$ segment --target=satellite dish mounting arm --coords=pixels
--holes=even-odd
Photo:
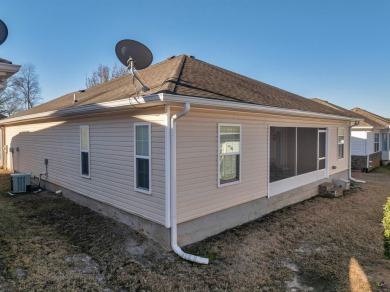
[[[140,79],[137,75],[137,72],[134,65],[135,62],[133,58],[130,56],[127,62],[128,66],[127,67],[128,69],[136,80],[142,85],[142,92],[145,92],[150,90]]]

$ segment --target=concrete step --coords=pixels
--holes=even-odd
[[[326,182],[322,184],[319,187],[319,195],[326,195],[328,191],[333,190],[331,189],[335,189],[335,185],[334,183]]]
[[[342,196],[344,193],[344,188],[340,187],[336,188],[335,188],[328,191],[324,196],[330,198],[336,198]]]

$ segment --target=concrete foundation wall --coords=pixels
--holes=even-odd
[[[370,170],[374,169],[380,166],[381,162],[382,151],[379,152],[374,153],[370,155],[369,154],[370,166]]]
[[[196,242],[229,229],[257,219],[265,215],[289,205],[297,203],[318,195],[319,189],[319,185],[325,182],[331,182],[335,179],[348,179],[348,169],[347,170],[334,174],[329,177],[313,183],[273,196],[269,198],[265,197],[227,209],[179,224],[178,229],[178,242],[181,246]]]
[[[367,157],[365,154],[364,156],[352,155],[351,158],[351,168],[354,170],[362,170],[366,168],[367,166]]]
[[[321,180],[269,198],[265,197],[242,204],[198,218],[182,223],[178,225],[178,243],[182,246],[190,244],[204,239],[222,232],[226,230],[254,220],[281,208],[303,201],[317,195],[319,190],[319,185],[324,182],[330,182],[335,179],[348,178],[348,169],[347,170],[334,174],[327,178]],[[47,182],[45,186],[47,190],[56,191],[61,190],[63,196],[79,204],[87,207],[106,216],[119,221],[144,234],[150,238],[158,242],[165,248],[170,249],[170,229],[166,228],[162,225],[118,209],[115,207],[92,199],[51,183]],[[39,182],[35,179],[35,183]]]
[[[164,248],[170,249],[170,230],[159,224],[138,216],[119,209],[114,206],[101,202],[77,193],[65,188],[49,182],[42,182],[41,185],[44,185],[46,189],[55,192],[61,189],[61,195],[80,205],[90,208],[90,209],[110,218],[112,218],[129,226],[133,229],[138,231],[144,234],[148,237],[160,243]],[[38,184],[38,179],[33,179],[34,184]]]
[[[366,170],[370,171],[380,166],[381,162],[381,152],[375,152],[377,153],[370,154],[369,157],[369,162],[367,165],[367,156],[363,156],[353,155],[351,157],[351,166],[353,170]]]

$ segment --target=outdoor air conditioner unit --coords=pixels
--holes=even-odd
[[[31,185],[31,175],[26,173],[13,173],[15,174],[11,174],[12,180],[12,192],[15,193],[21,193],[26,192],[26,187],[29,185]]]

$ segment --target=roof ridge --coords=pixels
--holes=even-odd
[[[360,115],[364,118],[366,122],[372,126],[386,127],[390,126],[390,120],[388,120],[388,119],[368,111],[361,108],[356,107],[351,110]]]
[[[186,59],[186,55],[179,55],[181,56],[174,57],[171,59],[177,58],[181,58],[181,59],[178,64],[172,71],[170,74],[161,85],[161,86],[163,89],[164,90],[174,93],[176,89],[177,84],[183,70],[185,61]],[[166,88],[164,89],[164,85]]]
[[[166,59],[147,68],[139,70],[141,80],[151,89],[141,94],[141,85],[137,81],[131,87],[131,74],[117,78],[105,83],[87,89],[85,93],[79,94],[78,103],[73,103],[72,92],[16,115],[19,116],[48,111],[56,111],[61,109],[122,99],[138,95],[142,96],[161,93],[167,93],[226,101],[232,101],[255,104],[329,114],[333,114],[350,117],[349,111],[348,114],[304,97],[297,94],[241,74],[195,58],[191,56],[183,54]]]
[[[325,100],[318,98],[311,98],[311,100],[318,103],[331,108],[338,111],[349,115],[349,116],[361,119],[364,117],[361,115],[360,115],[354,111],[348,109],[332,103],[326,100]]]
[[[211,66],[223,73],[229,73],[231,76],[238,77],[247,82],[253,82],[261,84],[273,89],[276,89],[277,91],[281,91],[285,93],[290,94],[294,96],[299,98],[303,98],[308,101],[312,102],[310,98],[307,98],[295,93],[278,87],[270,84],[239,73],[233,71],[207,62],[199,59],[195,59],[195,60],[203,63],[209,66]],[[225,96],[227,95],[222,95]],[[237,98],[232,98],[235,99]]]
[[[389,120],[386,118],[376,114],[368,111],[364,109],[360,108],[354,108],[354,110],[359,110],[361,111],[372,118],[375,118],[381,121],[389,123]]]
[[[177,73],[178,73],[176,81],[173,85],[172,93],[175,93],[177,88],[177,83],[178,85],[181,79],[184,68],[187,60],[188,56],[184,55],[181,55],[182,59],[183,59],[181,63],[178,67],[178,69]]]

